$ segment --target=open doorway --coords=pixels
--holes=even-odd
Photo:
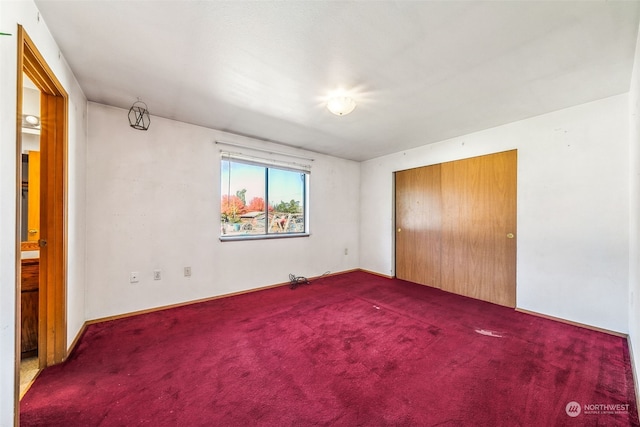
[[[17,190],[18,228],[16,236],[18,250],[16,260],[18,275],[17,279],[16,320],[16,372],[20,375],[19,362],[24,354],[28,356],[37,355],[37,370],[63,361],[67,357],[66,318],[66,220],[67,118],[68,95],[23,28],[18,26],[17,131],[17,156],[18,186]],[[29,111],[33,106],[29,98],[35,94],[24,90],[25,86],[36,92],[39,103],[39,111]],[[29,310],[32,315],[25,323],[23,316],[25,310]],[[25,286],[30,294],[23,302],[23,290]],[[39,131],[37,146],[31,135]],[[23,198],[26,179],[26,201],[23,206]],[[30,288],[36,283],[37,293]],[[29,329],[23,331],[23,325]]]
[[[41,114],[40,103],[41,93],[27,75],[23,73],[21,131],[21,204],[20,237],[21,241],[20,310],[20,397],[24,394],[39,371],[38,349],[39,311],[39,267],[40,253],[38,243],[40,236],[40,144]]]

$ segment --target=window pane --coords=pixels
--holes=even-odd
[[[305,220],[304,216],[305,210],[305,187],[306,173],[270,168],[268,171],[268,196],[270,208],[268,233],[301,233],[305,232]]]
[[[223,158],[221,162],[221,236],[236,238],[273,235],[302,234],[307,232],[305,200],[307,196],[308,175],[300,171],[272,167],[251,161],[246,162],[242,159]]]
[[[221,235],[265,234],[265,167],[242,163],[222,160],[221,168]]]

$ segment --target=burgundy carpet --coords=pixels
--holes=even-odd
[[[627,343],[624,339],[520,313],[513,310],[398,280],[392,280],[361,272],[323,278],[293,290],[281,287],[89,326],[67,362],[44,370],[21,402],[21,425],[36,426],[397,426],[639,426]]]

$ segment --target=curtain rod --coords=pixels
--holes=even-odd
[[[241,144],[221,141],[216,140],[215,143],[217,144],[231,146],[248,149],[266,153],[280,155],[310,161],[314,161],[315,159],[303,156],[282,152],[272,150],[263,148],[259,148]]]
[[[303,171],[310,174],[311,165],[307,164],[298,163],[294,161],[288,161],[272,159],[266,159],[262,157],[237,152],[225,151],[221,149],[222,158],[223,160],[227,159],[245,161],[249,161],[250,164],[256,164],[260,166],[271,165],[289,170],[297,171]]]

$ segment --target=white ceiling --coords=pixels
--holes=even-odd
[[[356,160],[368,159],[629,91],[640,12],[639,1],[430,1],[418,2],[400,1],[356,2],[334,1],[78,1],[36,0],[36,4],[89,100],[128,109],[138,97],[147,103],[152,116],[160,116]],[[325,109],[326,94],[341,87],[359,103],[353,114],[338,118]]]

